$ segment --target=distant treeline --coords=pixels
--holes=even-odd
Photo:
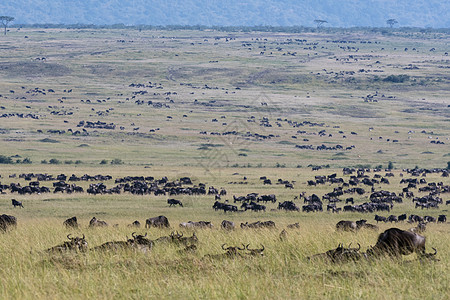
[[[450,28],[429,28],[407,27],[394,28],[380,27],[352,27],[348,28],[330,27],[321,28],[300,26],[219,26],[191,25],[166,25],[162,26],[152,25],[131,25],[119,24],[105,25],[83,24],[73,24],[69,25],[65,24],[15,24],[10,26],[13,28],[48,28],[81,29],[124,29],[147,30],[163,30],[167,31],[188,30],[205,31],[212,30],[222,32],[269,32],[292,33],[312,33],[316,32],[331,33],[354,32],[369,32],[385,34],[406,33],[439,33],[450,34]]]

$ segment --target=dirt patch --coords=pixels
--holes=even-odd
[[[25,76],[30,77],[36,77],[40,76],[49,77],[58,77],[67,75],[71,73],[70,68],[59,64],[54,63],[40,62],[0,62],[0,72],[8,76],[13,77]]]

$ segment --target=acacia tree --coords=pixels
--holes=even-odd
[[[14,22],[14,17],[6,16],[0,16],[0,20],[2,24],[4,27],[4,35],[6,35],[7,31],[7,27],[8,23],[12,22],[13,20]]]
[[[386,22],[391,28],[396,24],[399,22],[395,19],[388,19]]]
[[[317,27],[318,28],[322,27],[325,23],[329,23],[325,20],[321,20],[317,19],[313,21],[316,23]]]

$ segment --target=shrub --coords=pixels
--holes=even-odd
[[[123,164],[123,161],[120,159],[116,158],[112,160],[111,163],[113,165],[119,165]]]
[[[388,82],[398,83],[402,83],[410,80],[410,77],[408,75],[402,74],[400,75],[390,75],[383,79],[383,81]]]
[[[49,163],[52,164],[60,164],[61,162],[57,159],[53,158],[51,159],[50,159]]]
[[[14,163],[11,157],[3,156],[5,155],[0,155],[0,164],[12,164]]]
[[[394,169],[394,165],[393,162],[389,161],[387,169],[391,170]]]

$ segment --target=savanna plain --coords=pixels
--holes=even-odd
[[[11,28],[7,35],[0,37],[0,213],[17,217],[17,225],[0,234],[0,299],[163,299],[449,299],[450,233],[448,222],[428,222],[424,233],[427,253],[438,250],[434,260],[420,259],[415,253],[397,258],[383,257],[353,261],[307,260],[311,256],[338,247],[359,247],[361,254],[377,243],[378,235],[388,228],[410,229],[418,223],[375,223],[375,214],[384,216],[404,214],[435,217],[448,214],[449,182],[445,169],[450,168],[450,124],[449,31],[412,29],[368,30],[323,29],[300,32],[220,31],[111,29]],[[138,233],[152,240],[178,233],[199,238],[194,251],[187,251],[178,243],[155,243],[149,252],[129,248],[92,251],[94,247],[110,241],[125,241]],[[143,177],[147,185],[169,190],[171,182],[181,188],[205,186],[206,194],[134,194],[126,191],[118,178]],[[347,198],[353,198],[355,206],[371,201],[371,193],[384,190],[402,198],[388,211],[362,213],[343,209]],[[357,183],[364,193],[347,192],[337,197],[337,214],[327,209],[327,193],[357,187],[349,184],[358,169],[372,184]],[[275,195],[277,201],[265,203],[265,210],[245,210],[233,198],[250,194]],[[67,241],[67,234],[86,238],[89,250],[49,253],[46,249]],[[336,231],[336,223],[341,220],[356,221],[362,219],[379,226],[378,230]],[[441,189],[439,207],[421,208],[412,200],[429,195],[434,182]],[[222,245],[265,249],[262,255],[249,255],[246,249],[235,255],[223,255]],[[323,211],[303,212],[304,199],[315,194],[323,201]],[[166,215],[171,228],[144,228],[146,218]],[[208,190],[227,190],[217,201],[237,206],[238,211],[213,210],[217,194]],[[241,228],[241,223],[271,220],[276,228]],[[179,227],[180,222],[209,221],[215,226],[201,229]],[[47,192],[17,192],[11,186],[49,187]],[[278,204],[291,200],[300,211],[278,210]],[[88,223],[93,217],[108,222],[108,227],[91,228]],[[80,227],[67,229],[62,222],[76,215]],[[82,188],[80,192],[56,189],[57,182]],[[221,229],[223,219],[235,222],[235,230]],[[70,181],[72,174],[76,177],[102,175],[107,177]],[[87,190],[102,183],[105,192],[94,194]],[[407,190],[415,195],[406,198],[407,179],[418,183]],[[180,200],[184,206],[169,207],[168,198]],[[22,202],[24,207],[12,207],[12,199]],[[128,226],[137,219],[141,227]],[[105,191],[118,186],[119,193]],[[344,168],[354,169],[354,173],[343,172]]]

